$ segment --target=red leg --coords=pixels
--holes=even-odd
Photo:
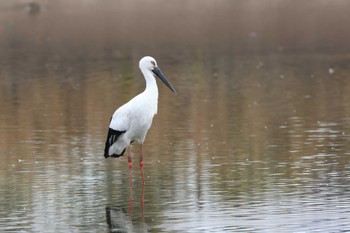
[[[127,148],[128,154],[128,158],[127,156],[128,160],[128,165],[129,169],[132,169],[132,161],[130,153],[130,147]]]
[[[141,174],[142,180],[142,184],[144,184],[144,179],[143,164],[144,166],[143,157],[143,145],[141,142],[140,151],[140,159],[139,161]]]
[[[143,223],[145,222],[144,217],[144,182],[142,185],[141,196],[140,200],[141,212],[141,218]]]
[[[130,152],[130,147],[127,148],[128,154],[128,166],[130,170],[130,189],[132,186],[132,162]]]
[[[133,196],[132,187],[132,183],[130,183],[130,192],[129,205],[128,212],[130,217],[132,216],[133,204]]]

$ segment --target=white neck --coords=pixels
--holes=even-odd
[[[158,97],[158,90],[156,81],[154,76],[152,72],[148,70],[143,70],[142,72],[146,81],[146,87],[145,92],[151,92]]]

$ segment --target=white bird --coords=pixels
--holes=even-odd
[[[131,172],[132,164],[129,145],[136,140],[140,145],[140,153],[139,162],[142,176],[142,180],[144,180],[143,173],[143,144],[147,133],[151,126],[154,115],[157,113],[158,103],[158,89],[155,77],[158,77],[171,91],[176,92],[172,85],[171,85],[157,65],[157,63],[155,59],[149,56],[144,56],[139,62],[139,67],[146,81],[146,87],[144,91],[133,98],[128,102],[117,109],[111,118],[107,137],[105,145],[104,158],[113,157],[119,157],[123,155],[126,149],[128,150],[128,164]]]

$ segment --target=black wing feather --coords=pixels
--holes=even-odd
[[[109,153],[108,155],[109,149],[117,140],[119,136],[126,132],[127,131],[120,131],[109,128],[105,145],[104,156],[106,158],[110,157]],[[121,154],[114,154],[110,156],[112,157],[119,157],[123,155],[125,151],[125,149],[124,149]]]

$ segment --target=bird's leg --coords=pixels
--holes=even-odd
[[[128,154],[128,166],[130,170],[130,189],[131,191],[132,183],[132,162],[130,152],[130,147],[127,148]],[[132,195],[131,192],[130,194]]]
[[[144,215],[144,183],[142,183],[141,198],[140,198],[141,214],[141,218],[143,223],[145,222]]]
[[[128,158],[127,156],[128,160],[128,166],[131,171],[132,167],[132,161],[130,153],[130,147],[129,145],[127,149],[128,153]]]
[[[140,149],[140,157],[139,158],[140,168],[143,168],[144,163],[143,162],[143,145],[141,142]]]
[[[131,184],[130,187],[130,193],[129,204],[128,213],[129,211],[129,216],[132,216],[133,204],[133,195],[132,188],[132,184],[130,183]]]
[[[141,174],[142,180],[142,184],[144,184],[144,179],[143,164],[144,166],[143,157],[143,143],[141,143],[140,150],[140,154],[139,161]]]

